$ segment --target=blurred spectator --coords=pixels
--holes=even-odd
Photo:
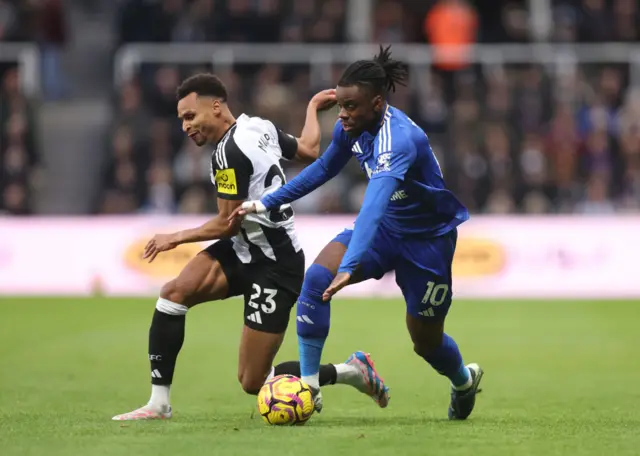
[[[25,38],[24,34],[24,30],[20,15],[21,12],[18,6],[15,2],[8,0],[0,0],[0,41],[21,41]]]
[[[35,138],[35,125],[31,103],[21,91],[17,68],[11,68],[2,75],[2,85],[0,89],[0,212],[17,215],[24,215],[32,212],[31,190],[36,184],[38,157]]]
[[[478,19],[476,11],[466,0],[439,0],[426,16],[424,24],[424,32],[429,42],[434,47],[435,66],[440,69],[448,71],[455,71],[466,68],[469,64],[467,54],[469,47],[476,42]]]
[[[66,26],[62,0],[42,0],[36,4],[34,32],[36,41],[40,44],[43,91],[46,99],[53,100],[63,98],[68,92],[68,83],[62,69],[61,60],[63,50],[66,43]]]

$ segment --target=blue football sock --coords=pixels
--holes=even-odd
[[[443,334],[443,339],[441,345],[431,352],[425,359],[436,371],[450,379],[451,382],[456,389],[464,389],[471,386],[471,376],[468,368],[464,365],[461,354],[457,345],[453,338],[446,334]]]
[[[297,303],[297,329],[299,349],[301,377],[313,387],[319,387],[317,379],[324,343],[328,335],[330,326],[330,302],[323,302],[322,295],[333,279],[333,274],[326,268],[317,264],[312,264],[306,271],[301,293]]]

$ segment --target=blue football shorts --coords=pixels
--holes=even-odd
[[[438,237],[432,238],[401,238],[380,226],[371,246],[364,254],[359,264],[359,276],[365,280],[372,279],[379,279],[388,271],[395,271],[396,281],[402,292],[405,300],[407,313],[419,319],[439,320],[444,319],[448,312],[452,299],[452,265],[457,239],[457,228]],[[353,233],[353,229],[346,229],[332,240],[348,246]]]

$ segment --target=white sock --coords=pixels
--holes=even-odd
[[[302,377],[302,381],[307,384],[310,388],[317,390],[319,390],[320,386],[319,385],[319,373],[317,373],[310,376],[304,376]]]
[[[271,368],[270,372],[265,380],[265,383],[274,377],[275,369],[275,367],[271,367]]]
[[[336,380],[336,384],[345,384],[353,386],[360,385],[362,382],[362,376],[359,369],[356,366],[343,363],[334,365],[337,373]]]
[[[154,406],[164,408],[168,408],[170,404],[170,399],[169,401],[170,393],[170,389],[171,385],[156,385],[152,384],[152,390],[151,397],[148,403]]]

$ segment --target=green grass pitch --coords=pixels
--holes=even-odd
[[[355,349],[369,350],[391,389],[391,404],[382,411],[370,399],[343,385],[324,388],[325,410],[303,427],[285,428],[267,427],[255,412],[255,398],[242,393],[236,379],[237,346],[242,322],[241,301],[207,304],[193,310],[187,320],[187,336],[178,365],[172,396],[174,419],[166,422],[112,423],[110,417],[144,404],[149,394],[147,335],[154,299],[56,299],[2,297],[0,301],[0,452],[3,456],[194,455],[302,456],[367,455],[546,455],[638,455],[640,451],[640,355],[640,302],[622,301],[457,301],[449,314],[447,331],[457,339],[466,361],[481,363],[486,373],[474,413],[467,422],[448,422],[446,416],[449,383],[413,353],[404,325],[403,305],[401,301],[336,299],[332,310],[333,326],[323,360],[341,362]],[[277,360],[297,359],[294,323]]]

